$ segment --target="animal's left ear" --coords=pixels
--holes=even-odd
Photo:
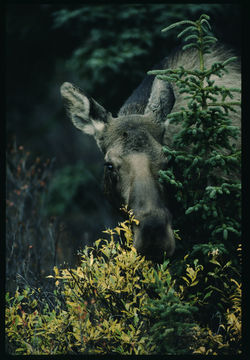
[[[168,126],[168,122],[166,119],[167,115],[171,112],[175,101],[175,96],[171,84],[165,81],[155,78],[151,90],[151,94],[144,112],[144,114],[151,114],[157,123],[163,124],[166,128]]]
[[[96,140],[99,146],[99,140],[104,130],[106,124],[108,120],[112,115],[108,112],[99,104],[93,99],[88,97],[78,88],[72,85],[71,83],[65,82],[61,87],[61,93],[62,97],[66,100],[66,104],[68,111],[70,117],[75,127],[79,129],[85,133],[93,136]]]

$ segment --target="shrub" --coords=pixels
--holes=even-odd
[[[183,240],[176,245],[187,253],[183,262],[178,259],[172,263],[171,270],[178,276],[176,280],[182,293],[183,287],[181,279],[185,281],[183,299],[195,306],[203,313],[197,321],[200,327],[198,331],[197,339],[204,337],[205,341],[194,353],[212,354],[227,353],[229,347],[233,344],[235,353],[240,353],[240,344],[241,332],[238,320],[241,316],[240,303],[241,259],[236,252],[241,249],[241,206],[240,159],[241,151],[235,147],[240,131],[231,123],[237,108],[240,104],[238,93],[240,89],[215,85],[214,77],[223,77],[229,64],[236,60],[234,56],[222,62],[215,63],[209,68],[204,67],[204,55],[209,53],[212,46],[217,40],[212,34],[208,15],[201,15],[197,21],[184,20],[171,25],[162,31],[169,30],[179,26],[187,26],[179,33],[178,38],[184,38],[183,50],[190,48],[196,49],[200,65],[197,70],[183,68],[149,71],[159,78],[175,84],[188,105],[168,115],[169,122],[181,127],[176,135],[172,147],[165,146],[164,150],[169,161],[169,169],[160,173],[160,180],[174,196],[178,214],[175,223]],[[193,262],[194,269],[185,263],[187,259]],[[187,276],[182,276],[185,265]],[[235,310],[238,314],[235,322]],[[229,330],[231,326],[235,327],[233,331]]]
[[[93,247],[86,247],[81,254],[81,263],[77,268],[59,270],[54,266],[54,275],[48,276],[48,281],[54,282],[54,291],[47,292],[40,289],[26,287],[21,292],[18,288],[14,297],[6,296],[6,332],[9,343],[9,351],[16,354],[133,354],[190,354],[194,353],[211,354],[240,354],[241,317],[240,306],[241,285],[224,273],[232,271],[230,263],[223,267],[218,260],[218,256],[213,255],[210,261],[214,268],[214,273],[210,273],[196,260],[191,263],[188,255],[182,260],[186,268],[181,277],[172,275],[172,263],[168,260],[160,265],[156,265],[137,254],[132,245],[131,222],[136,221],[130,211],[130,218],[115,228],[104,231],[110,238],[97,240]],[[219,328],[214,330],[209,318],[217,311],[220,315]],[[213,311],[206,317],[203,313],[211,309],[209,304],[214,295],[216,300]],[[211,278],[219,278],[217,286],[211,286]]]
[[[131,210],[124,209],[128,215],[128,219],[114,228],[103,231],[108,235],[108,239],[98,239],[92,247],[87,247],[80,253],[81,261],[78,267],[59,269],[54,266],[54,275],[50,275],[47,280],[51,285],[52,291],[28,286],[16,292],[14,296],[6,294],[6,333],[8,341],[8,351],[13,354],[109,354],[139,355],[162,354],[170,355],[189,354],[218,355],[238,355],[242,353],[241,344],[241,294],[240,259],[228,250],[232,247],[240,251],[242,247],[232,245],[234,238],[228,236],[234,234],[239,242],[239,181],[230,182],[213,175],[214,168],[220,166],[222,171],[227,172],[238,168],[236,160],[238,154],[225,139],[223,144],[218,143],[218,147],[223,146],[232,152],[223,159],[213,152],[217,145],[212,143],[214,147],[209,153],[207,167],[212,178],[217,183],[201,188],[201,182],[194,182],[191,189],[182,177],[178,179],[174,170],[161,173],[161,178],[175,187],[177,202],[180,195],[180,187],[185,194],[183,205],[187,216],[197,214],[203,208],[197,234],[206,234],[200,243],[196,243],[189,253],[157,265],[137,254],[132,245],[133,238],[131,224],[136,221]],[[232,127],[222,111],[212,112],[195,105],[200,103],[200,99],[190,99],[189,109],[171,115],[173,121],[193,119],[193,113],[197,115],[194,119],[207,120],[211,115],[214,122],[223,119],[223,130],[226,136],[236,136],[236,129]],[[166,149],[167,155],[172,157],[175,166],[183,161],[186,165],[186,175],[194,175],[193,171],[199,167],[203,174],[202,161],[194,164],[197,154],[191,153],[189,157],[180,146],[183,134],[190,144],[197,133],[195,125],[191,134],[185,121],[183,130],[176,138],[177,150]],[[178,82],[180,76],[185,75],[185,69],[172,72],[171,76]],[[207,27],[207,16],[202,16],[194,26],[203,24]],[[211,74],[215,71],[222,71],[227,64],[222,64],[209,70]],[[237,214],[233,214],[229,207],[231,200],[234,204]],[[224,101],[231,92],[224,89]],[[176,240],[182,243],[182,238],[175,232]],[[231,108],[232,104],[222,104],[224,109]],[[195,203],[190,203],[196,190]],[[183,228],[182,232],[186,235],[187,228]],[[186,86],[190,86],[188,76]],[[219,132],[219,126],[214,129]],[[217,92],[223,91],[217,88]]]
[[[6,181],[6,279],[7,289],[12,291],[16,289],[16,282],[27,282],[32,284],[41,281],[44,276],[54,263],[55,259],[55,252],[56,238],[55,233],[57,222],[52,218],[49,219],[44,216],[44,199],[51,174],[53,162],[48,159],[43,161],[40,157],[33,158],[29,152],[25,150],[23,146],[17,146],[15,142],[8,149],[6,157],[7,166],[6,169],[7,176]]]
[[[214,63],[209,69],[204,66],[204,56],[210,53],[213,45],[217,40],[212,34],[208,15],[201,15],[197,21],[184,20],[171,25],[162,31],[169,30],[179,26],[185,26],[178,36],[184,40],[183,50],[192,49],[197,52],[197,58],[200,66],[196,69],[190,69],[182,67],[176,69],[154,70],[148,73],[157,75],[159,79],[173,83],[178,89],[187,103],[187,107],[182,106],[179,111],[171,112],[167,117],[171,124],[179,125],[179,130],[175,137],[172,145],[163,147],[169,162],[169,169],[160,172],[160,180],[169,188],[168,192],[174,194],[178,214],[175,226],[180,229],[180,233],[188,247],[192,244],[201,248],[205,244],[216,245],[224,248],[225,253],[231,252],[235,253],[240,241],[241,231],[241,204],[240,161],[241,151],[236,146],[239,130],[231,121],[240,105],[239,96],[240,89],[233,87],[229,88],[215,83],[215,79],[222,78],[227,71],[228,65],[235,61],[236,57],[231,57],[224,61]]]
[[[130,218],[114,229],[104,231],[110,236],[109,240],[101,239],[97,240],[92,248],[86,247],[81,254],[81,265],[74,269],[62,269],[54,268],[55,275],[48,276],[55,279],[55,292],[45,295],[39,290],[25,288],[22,292],[17,291],[13,299],[7,295],[6,325],[7,334],[11,342],[16,348],[15,353],[24,354],[92,353],[147,354],[156,352],[157,343],[153,339],[149,345],[149,330],[152,324],[153,314],[150,309],[152,305],[150,299],[155,299],[153,306],[157,306],[157,298],[161,299],[161,308],[165,299],[153,285],[157,283],[164,292],[164,296],[169,297],[168,308],[172,309],[170,325],[178,328],[182,322],[183,311],[186,313],[187,320],[184,326],[188,326],[188,319],[192,312],[184,309],[190,308],[188,304],[181,303],[173,287],[174,283],[169,272],[168,261],[154,269],[153,263],[138,255],[132,245],[131,221],[136,221],[130,211]],[[175,338],[183,337],[183,332],[179,331]],[[168,314],[163,318],[168,319]]]

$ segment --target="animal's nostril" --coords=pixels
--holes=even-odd
[[[139,218],[140,222],[139,225],[134,228],[135,231],[134,236],[134,245],[139,254],[144,255],[147,259],[152,260],[158,262],[165,256],[171,257],[174,252],[175,248],[175,244],[173,232],[171,227],[171,223],[167,213],[162,211],[161,214],[158,209],[158,214],[155,214],[155,216],[148,216]]]
[[[164,238],[165,238],[166,234],[166,223],[161,221],[161,220],[153,218],[151,218],[146,221],[145,221],[141,224],[142,228],[141,229],[141,233],[143,241],[143,246],[146,247],[157,246],[161,246]]]
[[[146,223],[142,228],[142,235],[144,238],[159,237],[164,236],[165,229],[164,228],[163,224],[158,223],[154,223],[150,224],[151,223]]]

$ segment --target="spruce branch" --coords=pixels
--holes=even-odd
[[[190,25],[195,26],[195,22],[188,20],[184,20],[179,22],[174,23],[167,27],[161,30],[163,32],[169,31],[170,30],[178,26],[188,24],[192,24]]]
[[[240,101],[234,99],[234,93],[239,93],[240,89],[236,87],[228,87],[216,84],[216,77],[222,78],[228,71],[228,65],[235,61],[237,57],[231,57],[223,61],[214,62],[210,67],[206,68],[204,55],[210,53],[213,45],[218,41],[212,34],[208,16],[204,14],[196,21],[181,21],[167,27],[162,31],[168,31],[176,27],[184,27],[176,37],[181,38],[184,44],[183,51],[190,50],[197,53],[198,63],[198,69],[187,69],[183,66],[174,69],[156,70],[149,71],[148,74],[154,75],[159,79],[176,85],[179,93],[186,102],[186,106],[181,106],[180,110],[167,115],[168,123],[180,126],[179,132],[174,134],[172,148],[164,147],[163,150],[171,164],[169,169],[160,172],[160,182],[167,184],[172,188],[178,203],[182,205],[182,210],[188,218],[199,222],[197,229],[197,237],[201,232],[205,238],[215,242],[221,241],[221,237],[226,240],[233,236],[239,236],[240,222],[239,214],[240,185],[236,174],[240,172],[240,151],[236,150],[235,143],[239,135],[239,129],[233,125],[229,113],[237,112],[235,108],[241,105]],[[223,185],[227,179],[227,186]],[[183,218],[183,224],[187,220]],[[211,190],[207,190],[209,185]]]

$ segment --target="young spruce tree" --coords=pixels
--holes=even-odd
[[[165,146],[164,151],[169,160],[169,166],[168,170],[160,172],[160,181],[165,183],[175,195],[180,211],[180,215],[174,225],[181,231],[182,242],[193,246],[193,253],[201,251],[204,255],[216,249],[222,253],[230,253],[238,247],[240,240],[241,185],[240,180],[240,158],[241,152],[236,148],[235,143],[239,134],[239,129],[233,125],[229,114],[238,110],[239,102],[234,100],[235,91],[240,93],[240,89],[215,85],[214,77],[222,77],[227,70],[227,65],[236,60],[233,56],[222,62],[216,62],[209,68],[205,68],[204,55],[209,53],[211,48],[217,40],[211,33],[208,15],[203,15],[196,21],[185,20],[173,24],[161,31],[167,31],[179,26],[186,26],[178,35],[178,38],[182,38],[187,44],[183,47],[183,51],[191,48],[196,50],[199,61],[199,69],[188,70],[183,67],[172,69],[150,71],[149,74],[157,75],[157,78],[176,84],[182,94],[187,100],[187,108],[182,107],[178,112],[170,113],[167,117],[172,124],[181,125],[181,130],[176,134],[172,148]]]

